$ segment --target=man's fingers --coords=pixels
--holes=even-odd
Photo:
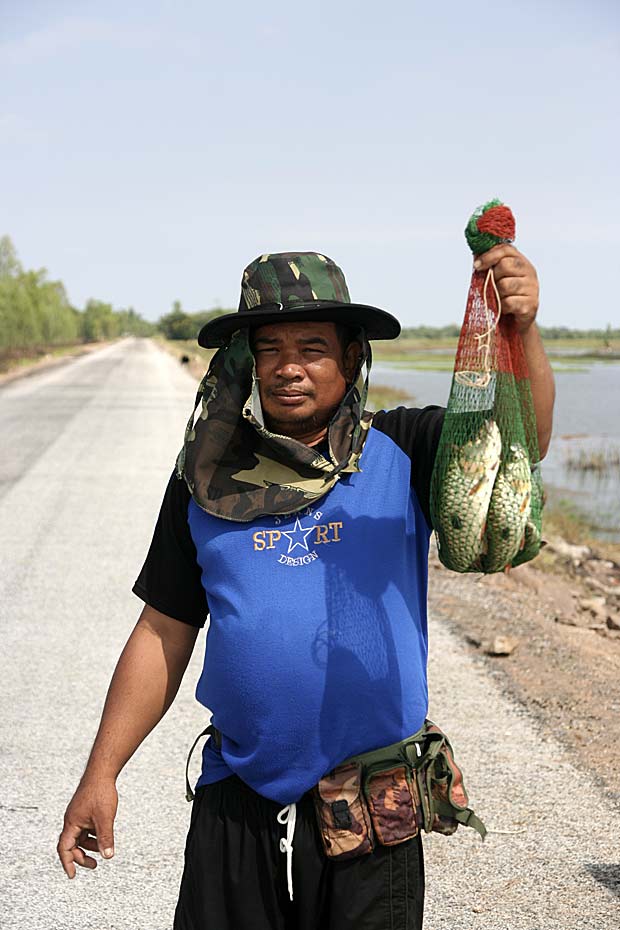
[[[96,836],[87,835],[79,839],[79,846],[83,849],[94,852],[99,852],[99,847]]]
[[[505,258],[516,258],[521,257],[521,253],[513,246],[508,244],[502,244],[495,246],[486,252],[475,257],[474,266],[478,271],[486,271],[490,268],[495,266],[498,262]]]
[[[512,277],[527,277],[530,267],[528,262],[521,256],[505,256],[499,260],[497,264],[493,266],[493,273],[496,281]]]
[[[503,244],[494,247],[476,258],[473,266],[482,276],[492,269],[495,285],[501,301],[502,313],[513,315],[519,332],[524,334],[534,321],[538,310],[539,290],[537,275],[534,266],[513,245]]]
[[[57,852],[64,870],[69,878],[75,877],[75,869],[73,852],[76,847],[78,839],[82,831],[78,825],[66,824],[59,838],[57,846]]]
[[[532,289],[528,278],[522,277],[505,277],[496,281],[498,291],[502,299],[514,296],[520,296],[529,297]]]
[[[517,328],[520,332],[524,332],[531,324],[535,317],[536,312],[532,305],[531,299],[527,297],[513,296],[502,302],[502,314],[514,316]]]
[[[95,868],[97,863],[95,859],[86,853],[99,852],[106,860],[114,856],[114,834],[113,829],[118,801],[118,797],[114,781],[110,779],[102,779],[90,781],[83,779],[66,810],[63,830],[58,841],[57,850],[63,868],[69,879],[76,875],[76,864],[89,869]]]
[[[76,872],[73,856],[73,851],[67,852],[61,852],[58,848],[58,854],[64,871],[69,879],[74,879]]]
[[[65,825],[58,842],[57,850],[63,869],[70,879],[74,878],[76,873],[76,865],[92,870],[98,866],[95,859],[86,854],[85,850],[89,852],[100,852],[104,858],[112,858],[114,844],[112,827],[105,828],[100,831],[95,828],[97,835],[93,836],[93,830],[84,829],[77,825],[69,823]]]
[[[114,854],[114,845],[113,820],[106,818],[97,818],[95,821],[95,829],[98,849],[102,856],[107,859],[111,858]]]
[[[57,850],[63,869],[69,878],[74,879],[76,872],[76,864],[90,870],[97,868],[96,860],[86,854],[85,850],[92,852],[100,852],[104,855],[97,838],[89,834],[87,830],[82,830],[78,827],[70,825],[64,829],[59,839]],[[113,850],[113,839],[109,839],[110,846]]]
[[[72,852],[74,861],[80,866],[91,870],[97,868],[97,863],[95,859],[85,854],[83,850],[76,846]]]
[[[511,296],[502,301],[502,313],[514,314],[516,316],[522,316],[531,313],[531,298],[524,296]]]

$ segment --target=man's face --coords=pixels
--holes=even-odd
[[[267,426],[274,432],[312,441],[315,433],[325,427],[343,398],[348,383],[353,377],[360,349],[356,342],[345,348],[341,344],[335,324],[331,322],[287,322],[266,325],[254,329],[252,342],[256,363],[261,403]]]

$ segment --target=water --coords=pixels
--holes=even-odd
[[[613,469],[602,475],[571,469],[567,465],[567,457],[577,455],[579,451],[620,450],[620,363],[590,362],[583,370],[555,372],[557,393],[552,441],[542,467],[544,482],[551,500],[568,499],[578,510],[583,511],[595,526],[597,536],[620,542],[620,469]],[[373,381],[411,392],[418,407],[430,404],[446,405],[452,378],[451,372],[428,372],[396,367],[384,362],[377,362],[372,369]]]

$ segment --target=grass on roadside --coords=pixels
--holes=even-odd
[[[156,334],[153,338],[165,348],[169,352],[179,358],[184,355],[198,359],[204,362],[206,368],[214,353],[213,349],[205,349],[199,346],[195,340],[174,340],[165,338],[162,334]]]
[[[167,352],[175,357],[180,361],[185,359],[190,373],[196,380],[200,381],[206,372],[215,350],[205,349],[199,346],[195,340],[170,340],[158,334],[154,338]]]
[[[46,359],[57,358],[73,354],[82,350],[84,343],[80,342],[64,345],[48,347],[43,346],[36,349],[31,349],[25,354],[7,352],[0,354],[0,374],[4,374],[32,366]]]

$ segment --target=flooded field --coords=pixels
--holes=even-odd
[[[543,475],[550,500],[567,499],[587,515],[596,527],[596,534],[612,541],[620,541],[620,467],[616,464],[620,453],[620,363],[583,361],[578,369],[555,372],[557,395],[554,423],[554,434],[549,452],[543,463]],[[386,362],[377,362],[373,367],[373,381],[411,392],[417,405],[446,404],[451,382],[451,371],[420,371]],[[608,468],[573,467],[575,462],[596,464],[601,457],[610,460]]]

